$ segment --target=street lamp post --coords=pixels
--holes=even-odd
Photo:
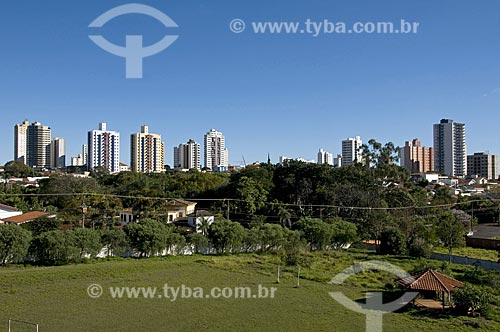
[[[90,209],[90,206],[88,206],[83,202],[81,206],[80,206],[82,209],[82,228],[85,228],[85,213],[87,213],[89,207]]]

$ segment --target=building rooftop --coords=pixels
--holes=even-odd
[[[433,270],[428,270],[424,272],[410,277],[399,280],[398,283],[403,286],[409,289],[421,291],[443,291],[450,292],[458,288],[463,287],[463,283],[455,279],[445,275]]]
[[[19,224],[29,222],[43,217],[48,215],[48,213],[39,211],[33,211],[18,216],[14,216],[9,218],[4,219],[4,222],[9,223]]]

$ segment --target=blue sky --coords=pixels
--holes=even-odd
[[[122,132],[121,160],[129,164],[129,135],[146,123],[152,132],[161,133],[166,144],[166,163],[172,163],[173,147],[192,138],[201,143],[205,132],[214,127],[225,134],[231,162],[239,165],[244,156],[247,162],[266,160],[268,151],[275,162],[280,155],[315,159],[319,147],[339,154],[341,139],[359,134],[365,142],[370,138],[402,145],[406,139],[420,138],[425,145],[432,145],[432,124],[445,117],[466,123],[468,152],[485,151],[500,154],[500,136],[497,129],[500,118],[500,2],[494,0],[472,1],[430,0],[298,1],[170,0],[141,2],[161,10],[177,22],[179,29],[167,29],[154,19],[143,15],[128,15],[115,18],[97,32],[114,43],[124,45],[125,35],[142,34],[146,45],[154,44],[166,34],[179,34],[179,39],[165,51],[144,60],[144,79],[126,80],[124,59],[106,53],[89,40],[88,35],[96,33],[87,26],[103,12],[128,1],[103,0],[3,0],[0,12],[1,58],[0,75],[0,164],[13,159],[13,126],[27,118],[51,126],[53,135],[66,138],[68,156],[78,154],[89,130],[97,128],[99,122],[107,122],[109,129]],[[321,35],[316,38],[306,34],[258,35],[248,30],[251,21],[303,21],[307,20],[355,23],[359,21],[416,21],[421,24],[417,35]],[[235,17],[247,21],[247,30],[240,34],[231,33],[228,25]]]

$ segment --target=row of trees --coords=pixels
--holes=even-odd
[[[45,265],[60,265],[100,256],[117,256],[128,254],[140,257],[147,257],[172,254],[197,253],[204,253],[271,252],[291,255],[290,250],[320,249],[341,248],[357,240],[358,236],[355,225],[339,219],[332,220],[327,223],[317,219],[305,218],[299,221],[293,230],[274,224],[256,222],[246,229],[239,223],[223,219],[218,220],[209,226],[201,233],[182,233],[172,225],[149,219],[129,225],[123,229],[105,228],[96,230],[80,228],[69,230],[61,230],[53,220],[47,219],[36,221],[21,227],[14,225],[0,225],[0,264],[27,262],[37,263]]]

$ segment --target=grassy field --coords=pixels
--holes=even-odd
[[[365,316],[347,310],[332,299],[328,293],[335,290],[343,292],[352,299],[364,298],[363,291],[382,289],[392,281],[393,277],[372,272],[366,272],[350,278],[343,286],[333,286],[327,283],[336,274],[356,261],[377,258],[365,253],[320,253],[314,255],[314,263],[308,268],[302,268],[303,277],[298,288],[294,287],[296,283],[296,268],[285,268],[280,284],[276,284],[277,257],[270,255],[261,256],[252,254],[233,256],[209,257],[200,256],[186,257],[172,257],[142,260],[116,260],[58,267],[20,267],[16,266],[0,269],[0,332],[7,331],[7,321],[10,317],[40,323],[40,332],[117,331],[335,331],[365,331]],[[144,299],[113,299],[108,292],[110,286],[162,287],[166,283],[172,286],[202,287],[208,289],[215,287],[251,287],[255,290],[259,284],[269,287],[277,287],[276,297],[271,299],[178,299],[174,302],[164,298]],[[426,314],[415,310],[384,315],[384,331],[499,331],[500,323],[480,318],[459,318],[447,315]],[[409,270],[424,263],[404,258],[386,258],[390,262]],[[101,298],[93,299],[87,295],[87,286],[97,283],[101,284],[105,291]],[[12,332],[34,331],[15,326]],[[458,266],[452,271],[457,274],[463,273],[463,268]]]
[[[498,253],[496,250],[478,249],[476,248],[465,247],[461,248],[454,248],[452,254],[458,256],[462,256],[471,258],[478,259],[488,260],[496,262],[499,260]],[[448,248],[438,247],[434,249],[435,252],[443,254],[449,254]]]

